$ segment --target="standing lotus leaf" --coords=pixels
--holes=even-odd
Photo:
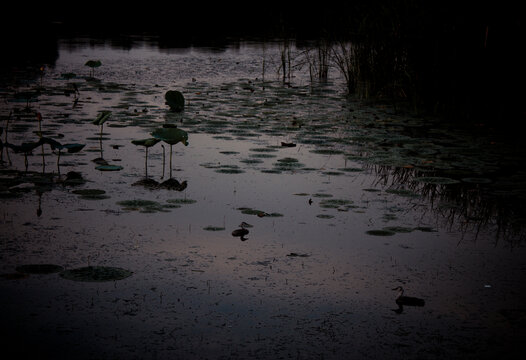
[[[155,138],[147,138],[149,139],[133,140],[131,141],[133,145],[140,146],[144,146],[145,148],[145,175],[147,179],[148,177],[148,163],[147,165],[148,157],[148,148],[153,146],[159,142],[161,141],[161,139]]]
[[[91,74],[90,74],[93,78],[94,73],[94,69],[101,66],[102,64],[100,60],[88,60],[85,64],[85,66],[87,66],[91,68]]]
[[[175,112],[180,112],[184,110],[185,100],[183,95],[180,91],[174,90],[170,90],[166,92],[165,96],[166,104],[169,105],[171,110]]]
[[[167,128],[163,127],[164,128],[158,128],[154,130],[151,134],[154,138],[159,139],[165,142],[170,145],[174,145],[181,142],[186,146],[188,145],[188,133],[185,131],[178,128],[168,127]]]
[[[185,131],[171,126],[167,126],[169,127],[164,127],[155,129],[151,134],[154,138],[159,139],[165,142],[170,145],[170,179],[172,176],[172,146],[180,142],[182,142],[186,146],[188,146],[188,133]]]
[[[130,141],[132,142],[132,144],[139,146],[143,146],[147,148],[148,148],[158,143],[162,139],[154,138],[147,138],[149,139],[134,140]]]

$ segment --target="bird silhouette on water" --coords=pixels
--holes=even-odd
[[[406,296],[404,296],[404,289],[400,286],[397,287],[392,290],[398,290],[399,294],[395,301],[398,306],[398,309],[392,310],[400,315],[403,311],[403,307],[406,306],[413,306],[422,307],[425,305],[425,301],[422,299],[414,297]]]

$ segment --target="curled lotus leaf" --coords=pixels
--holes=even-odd
[[[67,152],[70,153],[76,153],[81,151],[85,146],[85,144],[79,144],[73,143],[75,144],[66,144],[61,148],[67,149]]]
[[[96,119],[92,122],[92,124],[96,125],[100,125],[99,126],[106,122],[110,117],[112,113],[111,111],[102,111],[97,115]]]
[[[165,97],[166,103],[169,106],[172,111],[179,112],[184,110],[185,100],[183,95],[180,91],[174,90],[170,90],[165,93]]]

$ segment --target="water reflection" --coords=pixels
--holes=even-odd
[[[515,287],[524,272],[523,257],[478,243],[476,249],[457,246],[461,233],[487,235],[506,213],[492,205],[499,172],[487,158],[476,163],[483,172],[452,173],[447,163],[457,160],[456,169],[471,170],[464,160],[478,158],[477,148],[464,147],[468,139],[446,128],[420,129],[425,120],[402,117],[385,107],[368,106],[346,97],[337,80],[315,87],[308,72],[292,74],[289,85],[283,85],[282,74],[261,81],[261,48],[249,48],[236,52],[164,56],[156,52],[122,54],[104,49],[99,82],[79,81],[81,97],[75,109],[61,90],[65,81],[58,75],[42,79],[46,90],[35,105],[51,119],[42,130],[88,142],[88,150],[102,155],[104,135],[104,157],[123,164],[120,172],[98,172],[82,152],[69,161],[83,182],[75,191],[68,186],[53,186],[46,199],[44,213],[34,222],[36,196],[31,192],[14,197],[16,185],[36,182],[34,173],[25,171],[21,154],[0,170],[1,197],[6,207],[2,229],[5,269],[28,257],[77,269],[95,262],[131,269],[133,276],[105,287],[76,286],[47,278],[32,278],[31,289],[46,287],[50,300],[25,306],[12,302],[5,308],[47,314],[68,314],[41,322],[31,329],[55,329],[68,323],[97,333],[99,339],[114,339],[116,331],[123,344],[135,344],[133,328],[144,329],[143,344],[158,341],[188,354],[197,347],[228,356],[239,343],[251,344],[248,352],[299,343],[303,351],[313,353],[320,342],[349,348],[358,331],[362,340],[381,331],[389,336],[387,348],[397,343],[398,320],[391,314],[392,290],[380,284],[411,283],[411,291],[427,299],[438,298],[422,312],[411,312],[416,318],[404,317],[411,326],[432,323],[429,339],[450,325],[461,334],[455,313],[466,318],[465,309],[500,308],[521,303],[521,295],[512,291],[507,304],[498,293],[483,293],[486,302],[479,304],[480,284],[492,282],[506,290]],[[144,154],[131,142],[135,139],[148,140],[157,129],[182,129],[192,138],[188,146],[176,146],[177,177],[164,178],[165,147],[153,146]],[[83,57],[92,57],[88,48],[60,59],[55,74],[85,71]],[[164,103],[164,95],[175,83],[187,99],[184,113],[173,114]],[[101,108],[112,109],[112,120],[101,135],[85,138]],[[36,124],[21,116],[12,134],[19,140],[31,137]],[[461,305],[445,303],[435,294],[442,292],[461,293]],[[100,327],[84,320],[86,315],[112,325]],[[466,221],[481,223],[480,229],[466,229]],[[399,312],[414,303],[398,300]],[[9,107],[25,105],[11,103],[0,111],[7,118]],[[1,284],[10,292],[18,291],[14,284]],[[492,183],[482,181],[493,168]],[[182,349],[174,339],[188,339]],[[410,137],[403,127],[418,129]],[[51,173],[52,184],[59,183],[57,174]],[[469,325],[481,322],[478,312]],[[273,59],[281,60],[278,47]],[[178,127],[161,127],[174,122]]]
[[[501,240],[514,245],[521,243],[526,238],[526,230],[524,226],[524,220],[526,214],[522,205],[525,192],[524,183],[520,172],[515,178],[511,177],[504,178],[497,172],[494,180],[484,177],[463,177],[458,180],[441,176],[440,172],[425,171],[409,168],[373,165],[369,167],[377,176],[376,183],[388,188],[389,192],[409,199],[422,198],[430,205],[430,211],[434,212],[438,218],[442,219],[444,228],[454,229],[475,240],[483,229],[494,233],[495,244]]]

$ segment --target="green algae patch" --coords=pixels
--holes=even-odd
[[[83,282],[103,282],[121,280],[130,276],[134,273],[128,270],[116,267],[96,266],[88,266],[79,268],[62,271],[59,275],[64,279]]]

